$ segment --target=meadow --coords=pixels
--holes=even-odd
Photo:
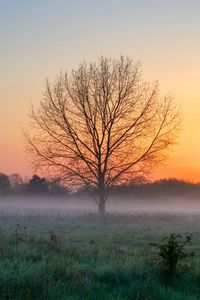
[[[46,212],[39,210],[22,211],[1,209],[0,218],[0,300],[28,300],[32,299],[39,300],[91,300],[95,299],[104,300],[188,300],[196,300],[200,298],[200,215],[169,213],[150,213],[140,212],[128,214],[108,214],[104,220],[100,219],[94,212],[82,213],[75,212],[70,214],[52,210]],[[195,257],[179,268],[177,274],[169,280],[161,268],[156,262],[156,248],[150,244],[159,242],[171,232],[183,234],[192,233],[192,242],[187,248],[195,253]]]

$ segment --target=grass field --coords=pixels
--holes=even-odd
[[[103,223],[95,214],[73,215],[36,213],[20,214],[16,213],[0,212],[0,299],[15,300],[43,299],[56,300],[83,300],[87,299],[140,300],[160,300],[194,300],[200,299],[200,217],[191,215],[161,214],[147,214],[143,213],[135,215],[108,215]],[[155,263],[155,248],[150,243],[159,241],[171,232],[193,234],[192,242],[189,247],[195,253],[195,257],[185,266],[181,267],[175,277],[169,280]]]

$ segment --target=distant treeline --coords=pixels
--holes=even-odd
[[[122,198],[120,197],[135,198],[148,198],[181,197],[200,197],[200,183],[193,183],[178,179],[174,178],[166,179],[162,179],[155,181],[151,182],[142,177],[138,177],[133,180],[131,184],[126,184],[112,187],[111,194],[113,197]],[[62,184],[62,180],[58,178],[50,179],[46,179],[45,177],[41,177],[37,175],[33,175],[29,180],[25,180],[18,174],[13,174],[9,176],[0,172],[0,196],[61,196],[66,198],[70,196],[71,193],[69,188]],[[77,197],[82,198],[89,197],[87,196],[91,193],[86,189],[83,188],[75,192],[73,192]]]
[[[196,198],[200,198],[200,183],[193,183],[182,180],[176,179],[177,178],[162,179],[151,182],[139,177],[134,180],[131,184],[126,184],[115,186],[113,186],[110,192],[111,197],[115,199],[121,199],[126,198],[130,199],[135,198],[141,198],[145,199],[152,198],[163,199],[167,197]],[[89,193],[86,188],[77,192],[77,194],[80,197],[84,196],[86,197]]]
[[[33,175],[29,180],[25,180],[18,174],[13,174],[9,176],[5,175],[7,174],[0,173],[0,196],[55,196],[68,196],[69,192],[68,188],[61,184],[61,180],[58,178],[56,178],[49,180],[44,177],[41,177],[37,175]]]
[[[174,178],[170,178],[168,179],[163,179],[157,180],[153,182],[146,182],[133,184],[129,185],[117,186],[113,187],[112,192],[113,196],[125,196],[129,197],[129,198],[133,196],[139,198],[160,198],[158,199],[169,197],[182,197],[180,198],[187,197],[200,198],[200,183],[193,183],[178,179]]]

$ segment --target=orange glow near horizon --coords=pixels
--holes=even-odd
[[[198,128],[198,124],[200,121],[200,106],[198,103],[199,96],[194,94],[190,96],[189,89],[183,87],[183,90],[175,92],[175,100],[177,103],[181,103],[183,114],[183,122],[180,133],[177,139],[177,144],[169,152],[169,156],[164,164],[157,167],[150,176],[151,179],[167,178],[174,177],[181,179],[197,182],[200,182],[200,145]],[[28,120],[28,112],[30,107],[30,103],[33,102],[36,106],[42,96],[43,91],[42,88],[33,89],[29,88],[29,89],[21,87],[19,90],[5,91],[4,100],[6,98],[8,102],[10,98],[15,97],[15,99],[22,99],[21,105],[13,108],[9,106],[7,108],[1,116],[1,122],[0,133],[1,137],[0,144],[0,172],[7,173],[5,174],[19,173],[23,176],[30,176],[33,174],[33,170],[28,167],[28,163],[26,159],[26,155],[23,150],[23,139],[21,135],[21,127],[27,126]],[[169,83],[164,88],[161,84],[161,89],[167,90]],[[179,85],[182,81],[179,77]],[[189,105],[190,101],[194,105]],[[4,133],[6,127],[6,134]]]

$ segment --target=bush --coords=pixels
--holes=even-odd
[[[192,235],[187,235],[184,237],[178,234],[172,233],[169,236],[165,237],[162,243],[158,244],[150,244],[156,246],[158,250],[157,254],[158,256],[158,261],[160,265],[164,267],[169,275],[173,275],[177,272],[177,268],[180,263],[189,258],[191,258],[195,255],[192,253],[187,253],[185,247],[186,245],[191,243],[191,241]]]

